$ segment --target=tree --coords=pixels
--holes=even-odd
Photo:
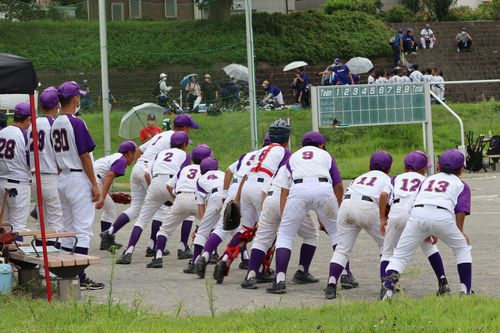
[[[447,19],[449,16],[450,10],[452,6],[456,4],[457,0],[422,0],[423,3],[429,12],[429,14],[439,21]]]
[[[195,0],[195,3],[201,8],[208,8],[208,19],[214,21],[227,22],[230,20],[230,16],[231,8],[234,0]]]

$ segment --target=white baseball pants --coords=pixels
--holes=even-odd
[[[30,185],[28,182],[19,184],[8,182],[7,179],[0,179],[0,204],[3,204],[4,196],[7,196],[7,199],[3,218],[11,224],[14,232],[19,231],[24,231],[26,228],[27,220],[29,212],[30,198],[31,193],[30,190]],[[11,197],[6,190],[10,190],[11,189],[17,189],[17,194],[15,197]]]
[[[166,212],[170,211],[170,207],[164,205],[166,201],[174,202],[174,198],[167,189],[167,183],[171,176],[169,175],[159,175],[151,179],[151,183],[149,187],[143,204],[140,211],[139,216],[134,226],[138,226],[144,229],[147,224],[153,220],[153,218],[159,209],[162,208]]]
[[[194,193],[179,193],[175,198],[174,204],[170,208],[166,217],[162,223],[162,225],[159,230],[157,236],[161,235],[166,237],[168,240],[171,236],[175,230],[184,220],[188,219],[188,217],[193,216],[199,219],[199,215],[196,197]]]
[[[145,176],[146,170],[146,166],[144,162],[138,161],[133,167],[130,179],[131,198],[131,202],[130,207],[123,212],[128,216],[130,221],[136,219],[139,215],[147,193],[148,187]]]
[[[62,231],[63,229],[62,208],[57,186],[59,174],[41,174],[42,197],[43,201],[42,207],[44,216],[44,219],[47,230]],[[36,176],[33,175],[31,188],[33,197],[37,198]]]
[[[113,223],[115,221],[116,217],[116,204],[108,193],[105,198],[104,203],[104,204],[101,210],[102,210],[101,221]],[[98,178],[97,185],[98,183],[99,190],[101,194],[103,186],[102,181]]]
[[[209,195],[206,202],[206,208],[204,216],[201,220],[193,243],[200,246],[204,247],[212,230],[220,219],[222,206],[223,206],[222,194],[220,191]]]

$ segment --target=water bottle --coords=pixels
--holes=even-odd
[[[0,294],[4,295],[11,294],[12,290],[12,282],[13,278],[12,267],[10,264],[6,264],[4,258],[0,258]]]

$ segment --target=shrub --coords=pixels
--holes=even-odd
[[[435,19],[439,21],[445,20],[449,18],[450,9],[457,3],[457,0],[421,0],[427,9],[430,15]]]
[[[374,15],[381,11],[382,7],[382,2],[379,0],[328,0],[324,6],[324,10],[326,14],[331,14],[337,11],[343,10],[364,12],[365,13]]]
[[[409,9],[405,6],[401,5],[393,5],[386,13],[386,21],[392,23],[397,23],[404,22],[413,21],[414,19],[415,14]]]
[[[420,1],[421,0],[402,0],[401,3],[401,4],[407,8],[412,12],[415,13],[421,10],[422,8]]]

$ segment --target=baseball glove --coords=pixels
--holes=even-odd
[[[121,192],[116,192],[114,193],[110,193],[111,198],[112,198],[115,203],[124,204],[130,204],[131,200],[131,196],[128,194]]]
[[[0,244],[10,244],[14,242],[16,240],[17,234],[9,231],[5,231],[1,233],[0,234]]]
[[[233,230],[237,228],[240,224],[241,218],[240,208],[238,204],[237,205],[234,201],[230,201],[227,205],[224,212],[223,223],[223,229],[227,231]]]

